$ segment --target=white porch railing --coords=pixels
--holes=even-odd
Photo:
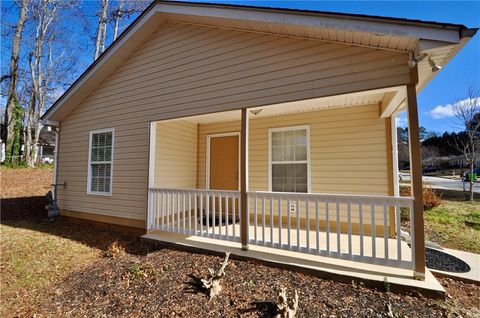
[[[414,268],[413,222],[409,222],[408,232],[411,233],[410,248],[401,239],[401,210],[413,221],[413,197],[401,197],[303,193],[247,192],[247,237],[246,241],[250,244],[369,263],[410,269]],[[148,229],[206,237],[237,242],[241,242],[241,220],[240,191],[149,188]]]
[[[183,189],[149,188],[148,230],[155,230],[207,237],[231,241],[240,241],[240,191],[217,190]]]
[[[401,209],[405,209],[409,218],[413,221],[413,197],[401,197],[303,193],[253,192],[248,192],[248,199],[249,215],[247,227],[251,228],[248,239],[249,244],[261,245],[288,250],[370,263],[412,269],[414,262],[414,245],[410,250],[402,243],[401,230]],[[409,232],[413,234],[413,222],[411,222]]]

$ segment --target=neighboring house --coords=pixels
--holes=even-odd
[[[38,143],[37,144],[37,162],[46,163],[53,163],[54,159],[55,143],[55,134],[50,130],[48,126],[46,126],[41,129]],[[1,159],[1,163],[5,161],[5,147],[6,125],[0,122],[0,128],[1,132],[0,137],[0,143],[1,151],[0,155]],[[23,158],[24,144],[21,147],[21,159]]]
[[[452,168],[468,168],[469,164],[466,159],[464,155],[460,155],[458,156],[452,156],[446,157],[446,161],[448,162],[448,166]],[[475,168],[480,167],[480,154],[478,155],[477,155],[475,160],[474,165]]]
[[[48,128],[50,127],[44,126],[40,132],[39,139],[37,145],[37,162],[46,163],[54,163],[55,141],[55,133]]]
[[[60,127],[56,182],[67,186],[58,188],[57,200],[62,214],[66,216],[140,228],[161,239],[165,232],[214,238],[219,245],[226,240],[241,243],[244,250],[250,245],[259,245],[382,265],[413,269],[416,277],[422,279],[425,274],[423,220],[421,190],[421,163],[416,94],[428,84],[440,67],[444,67],[476,32],[461,25],[359,15],[240,6],[159,1],[151,5],[65,93],[42,117],[46,125]],[[414,198],[398,196],[395,115],[408,109],[411,138],[411,161]],[[411,220],[412,250],[400,238],[400,207],[410,210]]]

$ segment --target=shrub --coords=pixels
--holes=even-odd
[[[35,168],[44,169],[53,169],[54,165],[49,163],[37,163],[36,165],[35,163]]]
[[[424,210],[428,210],[440,205],[442,203],[441,196],[436,193],[431,187],[432,186],[425,186],[424,184],[422,193]],[[411,188],[409,187],[401,191],[401,196],[411,196]]]
[[[2,163],[2,166],[6,168],[13,169],[22,169],[29,168],[29,167],[26,162],[22,161],[14,161],[12,162],[8,162]]]
[[[126,253],[125,250],[124,246],[116,240],[108,246],[104,254],[105,256],[106,257],[115,258],[115,257],[124,255]]]
[[[157,273],[155,269],[152,264],[148,263],[144,264],[137,263],[133,263],[129,271],[129,278],[134,281],[136,280],[145,279],[157,275]]]

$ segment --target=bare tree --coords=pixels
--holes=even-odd
[[[112,13],[114,24],[113,37],[113,41],[117,40],[119,27],[120,21],[121,19],[124,14],[123,7],[123,0],[118,0],[118,4],[116,10],[115,9]]]
[[[120,34],[121,22],[144,10],[148,4],[148,1],[135,1],[117,0],[115,6],[115,2],[111,0],[102,0],[101,6],[98,14],[98,20],[97,33],[95,39],[94,61],[104,52],[106,44],[108,23],[113,23],[113,31],[112,38],[114,42]]]
[[[462,139],[458,138],[455,140],[457,148],[461,151],[468,165],[470,174],[469,183],[469,197],[470,201],[473,201],[473,178],[472,178],[474,167],[480,148],[480,91],[478,87],[474,85],[471,85],[468,90],[467,95],[465,99],[456,99],[452,106],[454,114],[458,123],[464,127],[467,138]]]
[[[117,0],[117,5],[115,9],[111,12],[110,16],[111,16],[110,20],[113,21],[113,41],[115,41],[119,35],[120,25],[121,20],[130,18],[134,14],[141,12],[147,7],[149,1],[133,1]]]
[[[18,64],[21,38],[27,14],[27,7],[28,3],[27,0],[21,0],[20,5],[19,18],[15,28],[13,39],[12,51],[10,61],[10,72],[6,77],[10,77],[10,81],[7,96],[7,103],[5,109],[5,121],[7,125],[7,152],[9,152],[9,157],[13,156],[12,151],[13,147],[12,142],[15,137],[13,133],[15,122],[13,114],[15,106],[18,101],[17,87],[19,76]]]
[[[439,165],[438,158],[440,155],[440,153],[437,147],[431,146],[426,146],[422,145],[422,164],[425,166],[437,166]]]
[[[107,13],[109,2],[109,0],[102,0],[102,3],[99,15],[98,16],[98,23],[96,39],[95,43],[94,60],[95,60],[104,52],[105,46],[105,42],[107,30]]]
[[[51,47],[52,35],[49,35],[47,39],[47,33],[55,17],[58,8],[56,2],[52,1],[44,1],[35,1],[32,5],[32,16],[35,26],[35,45],[33,50],[29,55],[29,63],[31,75],[31,86],[29,99],[25,141],[25,154],[27,162],[29,166],[34,166],[36,157],[36,146],[40,129],[40,125],[39,118],[45,103],[46,89],[48,86],[49,77],[47,73],[49,73],[49,65],[46,72],[42,62],[42,57],[44,53],[44,45],[47,40],[49,42],[47,63],[51,65]]]
[[[29,76],[24,86],[27,87],[28,93],[26,105],[27,113],[25,135],[25,158],[28,165],[33,166],[37,160],[37,146],[40,135],[41,127],[40,118],[45,109],[47,104],[55,98],[55,91],[61,90],[63,78],[68,78],[67,74],[71,69],[73,62],[68,62],[66,56],[66,50],[63,46],[65,42],[61,35],[65,37],[63,27],[60,23],[65,17],[60,16],[60,13],[69,11],[76,3],[72,1],[68,2],[55,0],[32,0],[31,11],[31,20],[33,28],[32,41],[33,45],[28,57],[29,63],[28,67],[29,71]]]

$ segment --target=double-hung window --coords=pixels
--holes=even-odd
[[[269,130],[270,146],[269,155],[270,153],[270,174],[271,190],[275,192],[303,192],[305,193],[309,191],[309,127],[307,126],[299,126],[295,127],[277,128]]]
[[[110,129],[106,129],[90,131],[89,152],[88,181],[87,192],[90,194],[107,195],[111,195],[112,191],[112,181],[114,137],[114,128]]]

